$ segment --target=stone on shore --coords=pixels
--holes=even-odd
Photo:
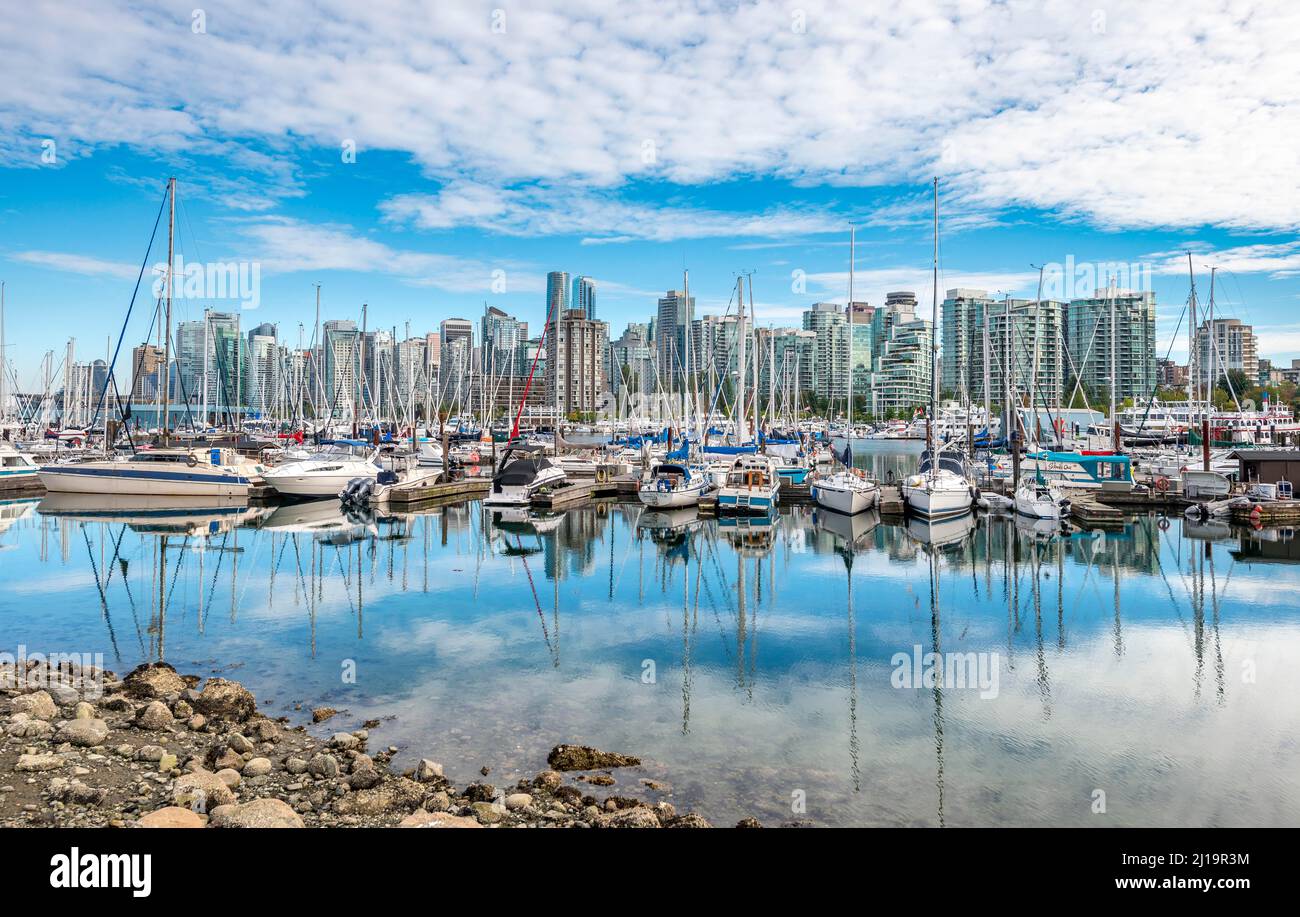
[[[547,762],[555,771],[591,770],[641,765],[641,761],[636,757],[603,751],[587,746],[562,744],[554,747],[548,756]]]
[[[387,785],[363,790],[343,796],[334,803],[335,811],[341,815],[377,815],[392,811],[411,811],[419,807],[424,797],[425,788],[414,781],[404,778],[399,778]]]
[[[73,745],[81,747],[91,747],[103,744],[109,733],[108,727],[104,720],[96,718],[89,719],[76,719],[68,721],[61,726],[56,735],[56,740],[69,742]]]
[[[218,806],[236,803],[235,793],[217,775],[204,771],[178,776],[173,785],[173,801],[176,805],[190,807],[198,811],[209,812]]]
[[[154,730],[163,729],[171,725],[174,719],[172,712],[162,701],[154,700],[145,705],[137,714],[136,723],[140,728]]]
[[[137,698],[154,699],[161,699],[170,695],[178,694],[186,689],[187,685],[171,665],[162,662],[142,664],[130,672],[123,681],[123,687],[128,694]]]
[[[312,710],[312,717],[313,723],[318,723],[326,721],[339,713],[336,709],[330,707],[322,706]]]
[[[420,782],[428,782],[444,776],[443,768],[441,764],[426,758],[419,761],[415,771],[415,779]]]
[[[407,816],[399,823],[398,827],[405,828],[483,828],[481,824],[473,818],[454,815],[446,812],[429,812],[422,809]]]
[[[213,827],[226,828],[304,828],[303,819],[283,801],[271,798],[261,798],[243,804],[231,805],[223,805],[215,808],[211,814],[211,823]]]
[[[208,679],[202,691],[193,697],[191,704],[198,712],[210,717],[215,716],[230,720],[244,721],[256,711],[256,704],[253,695],[239,683],[221,678],[215,677]]]
[[[264,776],[270,774],[272,770],[272,762],[268,759],[264,757],[254,757],[245,763],[242,772],[243,777],[250,778]]]
[[[142,816],[134,822],[134,827],[145,828],[203,828],[205,824],[203,817],[189,808],[184,808],[177,806],[167,806]]]
[[[21,754],[16,762],[15,769],[20,772],[32,772],[54,770],[63,766],[64,761],[61,757],[51,754]]]
[[[12,702],[12,710],[16,713],[25,713],[34,718],[48,721],[59,713],[56,705],[48,692],[44,690],[39,690],[34,692],[14,698]]]

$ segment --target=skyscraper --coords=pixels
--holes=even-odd
[[[561,271],[551,271],[547,276],[546,311],[546,321],[551,321],[569,307],[569,273]]]
[[[481,321],[480,339],[483,352],[484,371],[492,378],[515,374],[515,368],[518,364],[517,352],[527,337],[527,325],[497,307],[488,307]]]
[[[659,375],[668,391],[684,391],[687,372],[687,352],[688,336],[692,326],[695,300],[681,291],[669,291],[659,299],[654,331]],[[692,357],[692,363],[698,366],[698,360]]]
[[[586,318],[595,320],[596,316],[595,294],[596,292],[594,279],[586,276],[578,276],[573,279],[572,288],[572,295],[570,305],[570,309],[582,311]]]
[[[1152,291],[1130,291],[1113,288],[1094,291],[1094,296],[1070,300],[1066,311],[1065,339],[1071,367],[1084,386],[1093,393],[1110,392],[1112,343],[1111,322],[1112,302],[1114,307],[1116,399],[1151,397],[1156,382],[1155,295]]]
[[[1230,371],[1242,371],[1253,384],[1259,374],[1259,362],[1256,338],[1253,332],[1253,327],[1233,318],[1225,319],[1215,318],[1212,324],[1207,320],[1201,323],[1195,337],[1195,346],[1198,386],[1203,392],[1207,387],[1211,388]]]
[[[606,353],[609,347],[608,326],[602,321],[588,319],[578,310],[568,310],[562,317],[558,329],[550,324],[547,329],[547,355],[546,372],[548,403],[553,406],[558,403],[562,419],[574,413],[593,414],[602,407],[602,397],[607,391],[605,376]]]
[[[806,388],[823,398],[843,400],[847,395],[848,338],[845,313],[837,303],[819,302],[803,312],[803,330],[816,333],[816,351],[810,375],[805,375]]]

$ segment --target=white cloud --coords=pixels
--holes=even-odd
[[[934,172],[945,176],[951,213],[985,214],[1020,205],[1056,211],[1110,228],[1203,225],[1279,229],[1300,223],[1300,188],[1295,181],[1300,134],[1300,81],[1295,78],[1294,36],[1300,29],[1300,7],[1284,3],[1172,0],[1101,10],[1057,0],[1033,6],[968,0],[887,6],[801,2],[806,28],[798,29],[788,5],[772,0],[735,5],[682,0],[632,8],[579,0],[505,8],[504,31],[494,31],[489,7],[378,0],[283,0],[272,8],[246,0],[209,11],[203,35],[171,4],[117,0],[77,16],[50,5],[25,9],[21,26],[0,27],[0,51],[15,78],[0,83],[0,146],[9,162],[38,164],[41,138],[55,138],[65,159],[118,143],[164,156],[216,151],[248,170],[283,193],[287,180],[266,163],[307,147],[321,168],[350,169],[336,156],[342,142],[354,139],[362,159],[384,149],[410,155],[435,181],[470,180],[511,190],[496,198],[478,192],[436,196],[432,207],[409,200],[407,217],[444,225],[486,222],[507,232],[572,231],[584,215],[522,189],[537,181],[553,188],[614,189],[638,178],[692,187],[743,176],[845,186],[922,182]],[[680,237],[671,217],[643,219],[639,208],[597,195],[590,218],[594,239]],[[785,233],[799,215],[780,213],[738,232]],[[879,220],[916,219],[916,204],[904,200]],[[236,187],[231,203],[256,207],[257,195]],[[723,232],[706,210],[700,232]]]
[[[16,252],[9,256],[9,260],[29,264],[62,272],[88,276],[133,279],[139,274],[140,267],[77,254],[34,250]]]

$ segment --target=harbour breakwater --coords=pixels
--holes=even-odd
[[[710,827],[702,815],[676,812],[668,785],[638,777],[639,758],[578,745],[559,744],[551,750],[546,768],[497,787],[487,765],[481,779],[460,788],[447,779],[439,762],[428,757],[399,772],[392,766],[398,747],[371,748],[374,719],[351,730],[321,735],[347,716],[324,706],[311,711],[311,724],[262,715],[252,694],[237,681],[180,674],[167,663],[144,664],[122,678],[89,664],[36,662],[0,665],[0,826],[93,827],[409,827],[454,828],[508,827],[639,828]]]

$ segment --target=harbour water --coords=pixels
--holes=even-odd
[[[182,671],[226,675],[247,684],[267,712],[301,722],[319,704],[346,711],[330,728],[377,718],[376,743],[401,747],[398,764],[435,756],[455,781],[468,782],[487,764],[499,785],[538,772],[555,743],[579,742],[642,757],[640,773],[619,773],[616,793],[645,794],[640,777],[671,785],[670,802],[724,825],[750,815],[768,825],[796,821],[819,825],[1286,825],[1300,822],[1300,671],[1300,544],[1289,531],[1236,529],[1143,516],[1114,531],[1061,533],[1009,517],[972,517],[936,529],[786,506],[776,520],[738,525],[607,501],[551,515],[489,509],[473,501],[389,518],[346,517],[335,502],[270,507],[162,507],[94,497],[78,500],[7,502],[0,513],[0,616],[3,651],[103,653],[105,666],[123,673],[142,661],[165,659]],[[924,653],[937,652],[971,663],[967,683],[924,678]]]

